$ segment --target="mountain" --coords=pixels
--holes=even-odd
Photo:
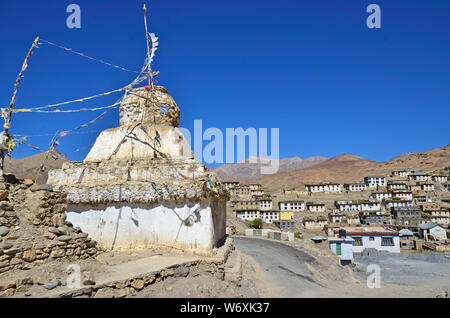
[[[242,180],[262,177],[261,170],[261,165],[265,165],[268,159],[264,157],[250,157],[238,163],[226,164],[210,169],[215,172],[221,180]],[[320,163],[328,159],[320,156],[310,157],[304,160],[296,155],[295,157],[287,158],[279,160],[279,172],[303,169]]]
[[[330,182],[344,183],[359,182],[363,182],[364,176],[383,176],[388,175],[395,170],[402,170],[406,168],[420,168],[426,171],[430,171],[450,166],[450,144],[444,147],[394,158],[394,159],[384,162],[378,162],[366,159],[350,154],[344,154],[331,158],[320,163],[307,168],[290,171],[282,171],[275,174],[263,176],[259,178],[241,180],[244,182],[260,183],[264,186],[273,189],[279,189],[286,186],[293,187],[298,187],[309,183]]]
[[[33,180],[39,184],[46,183],[48,174],[48,170],[52,169],[61,168],[64,161],[69,161],[69,159],[61,154],[56,150],[52,150],[48,155],[48,160],[46,157],[47,153],[45,152],[34,155],[20,159],[5,157],[4,166],[4,170],[6,174],[14,174],[18,178],[28,178]],[[43,163],[45,170],[43,173],[39,168]],[[59,158],[56,160],[53,158]]]

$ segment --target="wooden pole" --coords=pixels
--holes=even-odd
[[[0,151],[0,176],[3,176],[4,162],[4,158],[6,150],[7,151],[5,143],[8,137],[8,133],[10,126],[12,114],[13,109],[16,98],[19,85],[22,78],[23,74],[27,67],[28,60],[32,53],[33,50],[37,45],[40,37],[36,37],[24,60],[21,70],[17,78],[14,86],[14,90],[7,113],[7,117],[3,126],[4,129],[2,139],[2,143]]]
[[[150,91],[150,96],[153,97],[153,78],[150,61],[151,57],[149,41],[149,35],[148,31],[146,14],[147,10],[144,2],[143,8],[144,14],[144,21],[146,37],[147,53],[147,57],[148,63],[147,67],[148,79],[148,86]],[[154,116],[154,126],[155,132],[154,145],[154,158],[158,157],[157,156],[156,151],[156,119]],[[149,94],[149,93],[147,93],[147,99]],[[151,98],[152,102],[153,104],[153,98]]]

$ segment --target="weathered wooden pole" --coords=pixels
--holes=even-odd
[[[33,49],[38,45],[39,37],[36,37],[24,60],[21,70],[17,78],[14,86],[14,90],[9,107],[8,106],[7,117],[5,118],[5,122],[3,126],[4,130],[0,138],[0,176],[3,176],[5,152],[9,149],[6,143],[10,137],[8,133],[10,126],[12,114],[13,109],[17,94],[18,88],[24,72],[28,65],[28,60],[32,53]]]

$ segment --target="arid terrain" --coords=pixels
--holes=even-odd
[[[256,178],[248,178],[236,176],[235,180],[245,183],[259,183],[264,187],[271,189],[279,189],[283,187],[298,187],[310,183],[334,182],[339,183],[362,182],[363,176],[380,175],[388,175],[394,170],[402,170],[407,168],[411,168],[428,170],[441,169],[450,165],[450,144],[444,147],[398,157],[386,162],[378,162],[362,158],[352,154],[343,154],[333,158],[328,159],[312,166],[296,170],[282,171],[274,174]],[[215,171],[222,171],[226,174],[226,165],[212,169]]]

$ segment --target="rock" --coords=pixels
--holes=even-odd
[[[15,292],[15,289],[6,289],[8,290],[4,291],[2,295],[7,297],[11,297],[14,296]]]
[[[59,227],[58,226],[58,231],[63,235],[69,235],[69,232],[67,227],[63,226]]]
[[[151,284],[155,282],[156,278],[154,276],[150,276],[152,277],[149,277],[146,281],[147,284]]]
[[[30,179],[24,179],[19,182],[27,186],[30,186],[34,184],[34,181]]]
[[[0,283],[0,291],[4,291],[8,289],[14,289],[16,287],[16,283],[14,282],[7,282],[5,283]]]
[[[21,251],[20,248],[15,248],[13,247],[9,249],[2,251],[7,255],[13,255],[19,253]]]
[[[96,283],[93,279],[89,278],[88,278],[83,281],[83,285],[92,286],[96,284]]]
[[[102,288],[97,291],[94,297],[95,298],[113,298],[115,293],[114,294],[114,290],[111,288]]]
[[[59,228],[53,227],[49,227],[48,230],[49,232],[55,234],[55,235],[59,235],[61,234],[59,230],[57,229]]]
[[[7,190],[3,191],[0,193],[0,201],[7,199],[9,195],[9,191],[5,191]]]
[[[49,191],[53,191],[53,186],[50,184],[40,184],[42,185],[38,185],[37,190]]]
[[[27,262],[33,262],[36,258],[36,252],[33,250],[28,250],[23,253],[22,259]]]
[[[135,280],[131,283],[131,287],[136,288],[134,289],[140,290],[144,288],[145,284],[144,280]]]
[[[9,232],[9,228],[5,226],[0,226],[0,236],[6,236]]]
[[[54,227],[61,227],[65,225],[65,217],[60,214],[56,214],[52,216],[52,222]]]
[[[119,289],[114,292],[114,298],[122,298],[127,296],[131,294],[134,291],[130,288],[125,288],[123,289]]]
[[[58,236],[58,240],[64,242],[66,242],[72,240],[72,236],[68,235],[63,235],[59,237]]]
[[[27,287],[25,285],[21,285],[17,287],[15,291],[18,292],[25,292],[27,291]]]
[[[175,276],[178,277],[187,277],[189,273],[189,268],[187,267],[180,267],[175,269]]]
[[[58,282],[47,282],[49,283],[45,283],[44,286],[47,290],[50,290],[56,288],[58,286]]]

